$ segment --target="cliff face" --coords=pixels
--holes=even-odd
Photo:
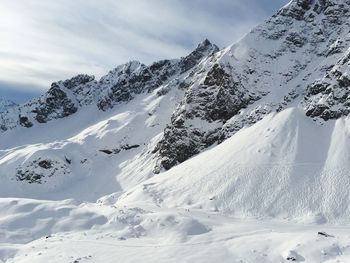
[[[167,169],[185,160],[211,145],[221,142],[231,136],[243,127],[254,123],[260,120],[267,114],[274,111],[281,111],[287,107],[297,105],[303,108],[307,116],[318,118],[325,120],[334,119],[349,114],[348,101],[348,87],[350,83],[348,77],[349,66],[348,62],[349,46],[349,1],[313,1],[293,1],[264,23],[254,29],[241,41],[215,54],[200,65],[197,71],[187,82],[187,88],[184,98],[171,118],[171,123],[166,127],[163,140],[158,145],[161,158],[161,165]]]

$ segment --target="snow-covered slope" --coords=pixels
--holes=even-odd
[[[292,218],[300,220],[323,222],[339,220],[347,222],[350,216],[349,200],[350,172],[350,165],[348,161],[350,157],[350,121],[347,117],[321,124],[317,124],[305,115],[299,108],[290,108],[279,113],[271,113],[261,121],[250,127],[243,129],[221,144],[181,164],[167,172],[152,178],[126,193],[119,202],[123,204],[132,204],[136,202],[149,202],[164,207],[183,207],[191,209],[202,209],[206,211],[216,211],[241,217],[253,217]]]
[[[198,154],[223,142],[214,152],[226,147],[225,152],[233,152],[239,147],[241,155],[235,155],[225,161],[229,163],[241,163],[253,171],[260,170],[262,163],[257,162],[255,156],[245,153],[249,143],[261,146],[269,155],[278,157],[265,160],[265,164],[299,165],[295,157],[310,148],[300,149],[298,140],[309,141],[308,137],[296,138],[302,134],[324,133],[323,137],[333,141],[333,130],[323,130],[335,121],[328,121],[348,114],[348,54],[350,1],[323,1],[295,0],[284,7],[275,15],[248,33],[241,41],[221,50],[207,40],[202,43],[189,55],[181,59],[160,61],[148,66],[135,61],[119,66],[97,81],[93,76],[79,75],[69,80],[53,83],[51,89],[40,97],[0,114],[2,134],[0,140],[0,172],[2,181],[0,195],[4,197],[10,196],[53,199],[70,198],[93,201],[106,194],[117,192],[121,194],[151,177],[175,166]],[[269,145],[276,142],[260,140],[260,132],[252,128],[248,141],[243,140],[242,146],[228,144],[232,140],[240,140],[237,132],[256,123],[268,115],[280,111],[279,116],[268,121],[273,126],[283,128],[283,133],[278,133],[281,138],[287,134],[285,144],[277,145],[278,150],[275,154]],[[343,161],[316,140],[317,153],[322,153],[323,159],[310,168],[315,177],[308,186],[320,194],[319,182],[325,175],[328,162],[332,159],[332,165],[346,172]],[[234,192],[228,194],[219,205],[224,211],[235,212],[237,205],[242,212],[265,216],[271,214],[271,204],[284,198],[273,197],[266,206],[252,207],[253,199],[237,199],[233,202],[224,201]],[[296,217],[301,204],[307,211],[325,213],[331,218],[337,218],[336,212],[325,209],[320,202],[315,208],[306,189],[301,198],[306,202],[299,201],[287,216]],[[276,178],[265,187],[280,187],[279,182],[283,176],[294,180],[287,180],[284,190],[296,181],[304,186],[304,177],[295,180],[294,167],[291,172],[283,175],[275,174]],[[343,187],[334,192],[321,184],[323,190],[330,191],[339,202],[348,192]],[[226,174],[216,173],[212,183],[216,187],[225,182]],[[311,122],[325,122],[324,126],[311,127],[297,124]],[[258,192],[245,176],[240,182],[252,190]],[[344,175],[340,173],[333,174],[335,181],[342,182]],[[215,165],[209,169],[218,171],[226,165]],[[298,150],[287,156],[284,151],[292,151],[292,146]],[[295,192],[287,192],[284,197],[288,200]],[[348,213],[344,210],[337,216],[345,217]],[[309,153],[310,158],[317,158],[316,154]],[[205,174],[193,175],[193,180]],[[251,180],[258,186],[259,179]],[[243,192],[249,197],[249,192],[246,188]],[[168,184],[162,184],[166,192]],[[93,191],[85,190],[93,185]],[[190,166],[198,166],[201,161]],[[237,179],[241,176],[237,169]],[[258,198],[266,193],[266,188]],[[274,214],[282,215],[282,210]]]
[[[134,100],[132,104],[125,104],[111,111],[105,112],[96,111],[95,107],[91,106],[63,120],[59,119],[46,124],[38,125],[27,130],[23,134],[23,128],[2,134],[0,144],[4,146],[6,150],[0,150],[0,171],[2,184],[0,194],[3,197],[11,196],[58,199],[65,198],[94,201],[105,194],[113,193],[134,185],[146,179],[152,175],[155,164],[155,159],[151,152],[160,136],[171,114],[171,110],[182,95],[181,91],[171,91],[165,96],[158,96],[156,91],[143,95]]]
[[[0,248],[0,258],[7,263],[27,263],[100,262],[199,262],[211,263],[216,261],[225,262],[247,262],[282,263],[291,261],[316,263],[325,262],[348,262],[350,257],[349,240],[349,229],[345,227],[310,225],[298,225],[294,223],[267,222],[247,220],[243,221],[213,213],[204,213],[181,210],[154,209],[134,207],[128,208],[121,206],[110,206],[98,204],[75,204],[70,201],[56,202],[40,202],[32,200],[13,200],[3,200],[0,204],[1,208],[12,212],[11,216],[0,216],[0,223],[7,228],[8,232],[0,230],[4,241],[11,242],[17,241],[17,244],[1,243]],[[35,238],[32,242],[26,243],[31,237]]]
[[[4,112],[13,107],[17,106],[17,104],[10,100],[2,98],[0,98],[0,112]]]
[[[42,96],[0,114],[0,224],[0,260],[11,262],[115,262],[115,255],[122,256],[124,261],[154,261],[153,255],[159,256],[160,262],[213,262],[214,258],[197,247],[206,246],[214,250],[215,259],[224,262],[277,262],[294,261],[321,262],[348,261],[350,255],[348,233],[350,182],[349,178],[350,108],[350,49],[350,0],[293,0],[273,16],[252,30],[238,42],[221,50],[206,40],[187,56],[180,59],[158,61],[149,66],[133,61],[117,67],[97,81],[93,76],[79,75],[65,81],[58,81]],[[325,223],[339,226],[322,226],[330,235],[318,228]],[[300,223],[293,228],[286,220]],[[117,252],[108,254],[112,246]]]
[[[348,21],[350,9],[348,1],[304,1],[291,2],[272,17],[254,29],[240,41],[220,51],[217,47],[206,40],[184,59],[159,61],[149,66],[134,61],[119,66],[97,81],[93,76],[79,75],[71,79],[54,83],[49,91],[38,98],[0,114],[2,134],[0,140],[0,171],[2,183],[0,195],[5,197],[10,196],[57,199],[74,197],[83,200],[95,200],[105,194],[126,191],[154,175],[169,169],[209,148],[221,143],[227,139],[234,140],[236,132],[257,122],[269,114],[290,108],[292,112],[299,112],[299,117],[282,115],[299,121],[317,119],[321,122],[347,115],[348,109],[347,80],[348,68]],[[291,165],[297,162],[292,155],[283,155],[281,149],[275,154]],[[318,133],[332,121],[312,131],[303,126],[299,128],[302,134]],[[297,140],[293,134],[294,122],[284,128],[291,141]],[[260,139],[259,133],[253,132],[250,136],[250,142],[256,144]],[[254,162],[245,164],[253,170],[259,170],[261,164]],[[262,206],[255,214],[268,215],[269,211]],[[242,209],[251,210],[248,200],[242,200]],[[243,159],[233,156],[233,163],[250,159],[248,153]],[[344,168],[340,158],[334,158],[334,166]],[[229,203],[223,210],[234,211],[235,203]],[[326,157],[318,162],[323,167],[330,156],[324,153]],[[282,160],[267,159],[265,164],[278,163]],[[93,191],[86,191],[91,185],[95,185]],[[260,147],[267,149],[271,141]],[[332,137],[329,130],[323,137]],[[322,174],[315,165],[315,174]],[[222,178],[217,173],[218,181],[223,184]],[[276,127],[286,124],[277,122]],[[338,192],[339,196],[348,194]],[[288,149],[291,143],[282,149]],[[325,152],[323,148],[316,151]],[[248,142],[243,142],[245,148]]]

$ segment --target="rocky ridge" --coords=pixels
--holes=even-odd
[[[98,111],[108,111],[124,103],[132,103],[137,96],[157,90],[158,96],[167,96],[169,91],[175,89],[183,91],[184,95],[173,110],[162,136],[151,153],[159,160],[153,172],[160,172],[163,168],[167,170],[197,154],[209,147],[217,144],[230,137],[244,127],[255,123],[271,112],[280,111],[290,106],[296,106],[302,108],[307,116],[324,121],[348,115],[350,107],[349,79],[350,1],[328,0],[294,0],[280,10],[276,14],[254,29],[237,43],[221,50],[207,40],[202,43],[189,56],[176,60],[163,60],[148,66],[135,61],[119,66],[97,81],[93,76],[79,75],[69,80],[53,83],[50,90],[40,97],[0,115],[0,129],[6,131],[21,126],[27,127],[72,115],[89,105],[94,105]]]
[[[45,123],[52,120],[66,117],[75,113],[81,108],[88,105],[96,105],[97,110],[105,111],[114,107],[115,105],[132,100],[138,94],[145,92],[149,92],[171,81],[174,76],[178,76],[187,72],[202,59],[207,56],[218,51],[218,48],[205,39],[194,51],[184,58],[177,60],[165,60],[156,62],[149,66],[136,61],[129,62],[114,69],[97,81],[94,76],[85,75],[81,74],[67,80],[52,83],[51,88],[39,98],[35,98],[28,102],[12,109],[7,113],[0,114],[0,129],[4,131],[21,126],[28,128],[32,127],[36,123]]]
[[[161,157],[160,166],[168,169],[209,147],[228,138],[246,125],[250,125],[260,120],[268,113],[282,110],[290,105],[299,105],[303,107],[307,116],[325,120],[334,119],[348,115],[349,57],[349,18],[350,14],[349,1],[324,1],[300,0],[292,2],[283,8],[275,15],[254,29],[244,38],[239,42],[221,51],[206,60],[206,72],[198,71],[201,77],[197,78],[195,74],[189,81],[185,97],[171,118],[171,123],[165,128],[164,137],[157,147]]]

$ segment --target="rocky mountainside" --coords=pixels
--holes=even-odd
[[[0,126],[3,131],[21,126],[28,128],[32,127],[36,123],[45,123],[52,120],[66,117],[72,115],[85,106],[90,105],[95,105],[97,110],[106,111],[121,103],[131,101],[137,95],[148,91],[148,93],[161,86],[177,85],[170,82],[174,80],[175,76],[180,76],[190,70],[204,58],[218,51],[218,48],[205,39],[192,53],[185,57],[178,60],[165,60],[156,62],[149,66],[147,66],[137,61],[133,61],[119,66],[97,81],[94,76],[83,75],[79,75],[67,80],[52,83],[51,88],[43,95],[40,98],[34,99],[25,104],[21,105],[7,113],[0,115]],[[166,92],[166,89],[160,92]]]
[[[303,108],[307,116],[319,118],[324,120],[335,119],[348,114],[349,58],[349,1],[305,1],[293,1],[264,23],[254,29],[239,42],[213,55],[199,66],[200,70],[196,71],[191,78],[187,78],[187,87],[185,96],[172,116],[170,124],[166,127],[163,138],[158,146],[162,166],[168,169],[205,149],[230,137],[243,127],[255,123],[271,112],[278,112],[290,106],[297,106]]]
[[[99,80],[87,75],[79,75],[68,80],[53,83],[50,89],[40,97],[0,114],[0,174],[6,174],[7,189],[19,187],[18,196],[34,196],[42,192],[49,193],[50,198],[69,197],[80,194],[89,200],[118,191],[126,191],[153,176],[180,164],[204,151],[224,142],[240,131],[259,122],[268,115],[284,111],[289,108],[297,108],[307,117],[320,124],[347,116],[350,109],[350,78],[349,74],[350,52],[350,0],[293,0],[270,18],[247,34],[242,40],[222,50],[205,39],[194,51],[184,58],[159,61],[148,66],[135,61],[118,66]],[[97,191],[83,194],[80,190],[93,183],[99,185]],[[105,180],[115,181],[115,184],[105,185]],[[63,189],[69,183],[69,192]],[[259,140],[258,135],[251,140]]]
[[[3,98],[0,98],[0,112],[4,112],[13,107],[17,106],[18,105],[14,102]]]

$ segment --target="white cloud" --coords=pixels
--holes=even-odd
[[[160,59],[184,56],[202,40],[207,38],[221,46],[234,42],[270,12],[283,4],[285,0],[280,0],[268,9],[262,3],[268,0],[154,0],[61,0],[53,1],[31,0],[2,0],[0,8],[0,81],[12,82],[29,84],[47,88],[52,81],[69,77],[78,73],[94,74],[100,76],[115,66],[132,59],[147,63]]]

